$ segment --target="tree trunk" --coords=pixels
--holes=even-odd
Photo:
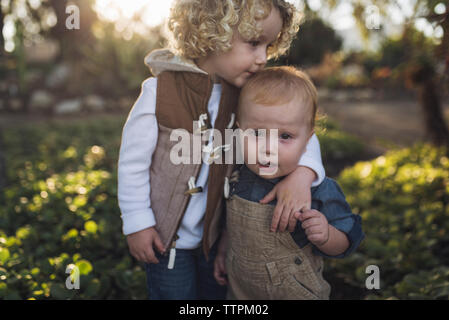
[[[4,147],[2,137],[2,132],[0,127],[0,194],[6,185],[6,169],[4,155]]]
[[[59,43],[60,48],[59,53],[56,59],[59,63],[63,59],[65,46],[64,45],[64,36],[68,34],[66,34],[65,20],[66,16],[65,9],[67,4],[67,0],[49,0],[50,4],[53,9],[57,19],[57,23],[50,31],[51,36]]]
[[[57,18],[57,23],[51,30],[51,36],[59,42],[60,48],[60,53],[57,60],[59,61],[66,60],[70,60],[79,57],[80,52],[79,51],[81,45],[91,43],[95,41],[90,28],[97,18],[96,14],[92,7],[94,2],[91,0],[79,0],[73,3],[80,9],[80,29],[67,30],[66,25],[66,20],[69,16],[66,12],[66,8],[69,4],[68,0],[49,0],[50,4],[54,11]]]
[[[406,73],[406,80],[407,86],[416,90],[423,113],[424,118],[424,122],[427,138],[436,146],[440,146],[449,147],[449,131],[444,118],[442,110],[441,96],[439,94],[444,86],[441,82],[442,79],[436,73],[434,69],[430,64],[419,61],[415,61],[410,64]]]
[[[418,91],[420,103],[423,111],[426,133],[433,144],[437,146],[444,146],[449,147],[449,131],[445,122],[441,106],[441,102],[437,92],[437,87],[435,84],[433,79],[429,78],[418,87]]]
[[[3,35],[2,31],[4,26],[4,15],[1,6],[0,7],[0,60],[4,55],[4,46],[5,44]]]

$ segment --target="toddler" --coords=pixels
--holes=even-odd
[[[258,201],[286,176],[296,169],[296,163],[304,152],[307,142],[314,131],[314,122],[317,105],[317,96],[315,87],[306,74],[291,67],[267,68],[252,77],[243,88],[240,96],[237,123],[242,132],[241,137],[245,163],[231,177],[230,197],[226,202],[226,231],[221,239],[215,266],[215,278],[223,285],[226,281],[225,273],[229,281],[228,299],[329,299],[330,287],[323,277],[323,256],[341,258],[347,256],[357,248],[364,236],[361,227],[360,216],[352,214],[349,206],[340,188],[334,180],[327,178],[319,185],[311,189],[312,197],[312,209],[307,209],[295,214],[299,221],[293,232],[269,233],[275,202],[263,205]]]

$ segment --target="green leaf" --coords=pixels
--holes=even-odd
[[[10,257],[10,253],[8,249],[6,248],[0,247],[0,262],[5,263],[7,262]]]
[[[31,268],[31,273],[33,276],[37,276],[40,272],[40,269],[36,267],[32,269]]]
[[[56,299],[67,299],[73,296],[73,291],[75,290],[70,290],[65,287],[64,285],[60,284],[53,283],[50,287],[50,296]]]
[[[16,232],[16,237],[20,239],[25,239],[29,236],[31,227],[29,226],[19,228]]]
[[[99,290],[100,292],[101,285],[100,280],[96,278],[93,278],[89,283],[84,293],[89,298],[99,298],[97,297]]]
[[[0,282],[0,298],[5,296],[7,292],[7,284],[4,282]]]
[[[77,261],[75,265],[79,268],[80,274],[81,275],[88,275],[93,269],[93,268],[90,262],[84,259],[82,260]]]
[[[96,222],[91,220],[92,221],[87,221],[84,225],[85,230],[89,233],[95,234],[97,232],[98,228]]]
[[[6,300],[20,300],[22,299],[18,291],[16,290],[8,290],[4,298]]]

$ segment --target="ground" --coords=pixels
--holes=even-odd
[[[342,130],[354,135],[361,139],[371,151],[370,153],[374,155],[383,153],[393,147],[407,147],[425,139],[424,123],[422,120],[422,112],[419,105],[415,100],[404,100],[349,102],[343,102],[327,101],[320,103],[320,111],[323,112],[340,124]],[[49,116],[11,114],[3,114],[0,118],[0,128],[19,125],[25,122],[32,123],[44,123],[47,121],[69,121],[75,119],[107,116],[105,114],[91,115]],[[444,113],[449,126],[449,101],[444,104]],[[122,116],[125,122],[126,114],[115,113],[115,116]]]
[[[348,102],[325,102],[320,104],[321,110],[330,117],[340,124],[342,130],[358,137],[377,153],[382,153],[393,146],[402,147],[407,147],[425,139],[424,123],[422,119],[422,111],[418,102],[410,100],[394,100],[390,101]],[[447,124],[449,125],[449,102],[446,102],[443,108]]]

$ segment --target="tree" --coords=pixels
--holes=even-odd
[[[3,24],[4,18],[3,8],[0,4],[0,76],[4,77],[3,76],[6,71],[4,67],[5,55],[4,45],[5,45],[4,39],[2,31],[4,26],[4,22]],[[4,149],[2,143],[2,131],[0,127],[0,194],[2,191],[3,187],[5,187],[6,183],[6,173],[4,155]]]
[[[88,44],[92,42],[94,38],[91,29],[92,24],[98,19],[93,7],[95,0],[78,0],[72,3],[79,9],[80,26],[80,30],[69,30],[66,26],[66,20],[69,16],[65,9],[70,4],[68,0],[42,0],[38,7],[32,6],[29,1],[18,2],[18,1],[6,0],[4,7],[7,12],[0,12],[0,27],[3,27],[4,20],[6,16],[13,19],[17,28],[22,28],[23,32],[23,40],[28,39],[30,41],[36,32],[43,37],[55,39],[59,44],[61,49],[58,60],[70,58],[79,53],[79,48],[84,44]],[[47,22],[51,14],[56,17],[56,24],[49,26]],[[30,31],[29,25],[38,26]],[[0,42],[4,40],[0,31]],[[27,14],[18,14],[19,11]],[[3,49],[5,44],[1,44]]]
[[[61,49],[58,60],[69,59],[79,55],[81,46],[87,44],[91,44],[94,39],[91,30],[91,26],[97,18],[97,16],[92,7],[94,2],[93,0],[77,0],[76,5],[80,11],[80,29],[68,30],[65,24],[68,14],[65,12],[68,5],[68,0],[48,0],[57,18],[57,23],[50,31],[50,36],[58,41]]]
[[[311,10],[307,2],[305,2],[303,11],[305,19],[301,22],[300,28],[295,38],[292,42],[291,46],[287,54],[273,62],[270,64],[277,65],[285,65],[285,64],[301,66],[301,67],[315,65],[321,63],[326,53],[333,52],[340,50],[342,46],[342,41],[341,37],[337,35],[334,29],[328,25],[319,17],[317,13]]]
[[[2,7],[0,4],[0,61],[4,55],[4,45],[5,45],[3,33],[2,31],[4,26],[4,16]]]
[[[320,64],[326,53],[340,50],[342,46],[342,40],[331,27],[325,24],[322,19],[315,17],[314,18],[306,20],[301,26],[297,36],[293,41],[289,51],[288,55],[279,59],[281,64],[288,64],[306,66]]]
[[[407,52],[407,66],[405,69],[406,81],[409,87],[416,91],[424,115],[426,132],[432,143],[438,146],[449,146],[449,131],[444,119],[441,107],[441,97],[439,93],[449,89],[449,6],[446,2],[444,13],[434,14],[434,8],[440,3],[444,3],[440,0],[415,0],[412,15],[405,20],[402,37],[409,40],[414,29],[413,25],[417,18],[424,18],[435,27],[440,27],[443,31],[443,36],[440,44],[433,54],[435,58],[431,60],[427,59],[421,54],[420,50],[412,51],[403,50]],[[388,9],[390,5],[397,6],[401,11],[402,9],[400,2],[396,0],[370,0],[362,2],[359,0],[333,0],[328,3],[330,8],[334,8],[339,4],[343,2],[352,4],[353,10],[353,14],[362,36],[368,37],[372,34],[366,26],[366,9],[370,6],[375,6],[381,15],[388,18]],[[445,64],[445,73],[441,76],[435,72],[435,64],[441,62]]]
[[[69,59],[79,54],[80,47],[93,39],[90,27],[97,17],[92,8],[93,0],[78,0],[74,3],[80,8],[81,30],[67,30],[65,24],[67,16],[66,12],[67,0],[42,0],[41,4],[37,8],[32,6],[29,1],[25,1],[21,2],[12,0],[5,0],[0,6],[0,76],[5,78],[9,75],[13,75],[17,80],[19,88],[19,94],[17,98],[21,100],[22,104],[26,106],[30,96],[30,92],[28,92],[25,80],[25,75],[27,68],[23,46],[25,40],[33,38],[34,34],[28,31],[27,25],[31,24],[38,25],[38,33],[44,37],[52,37],[58,41],[61,49],[58,60]],[[13,52],[9,53],[5,51],[5,41],[3,33],[4,22],[6,17],[14,19],[16,32],[14,36],[15,48]],[[0,143],[0,189],[5,183],[5,166],[2,146]],[[55,26],[49,28],[46,22],[50,12],[53,12],[57,18],[57,22]],[[6,67],[6,59],[14,61],[15,68]],[[27,15],[20,15],[16,13],[20,10],[25,10]],[[6,95],[5,99],[10,98]]]
[[[2,142],[2,131],[0,127],[0,194],[2,190],[6,185],[6,170],[4,154],[4,148]]]
[[[437,47],[432,58],[427,54],[418,48],[411,52],[410,56],[406,61],[405,73],[406,85],[416,92],[423,112],[425,129],[428,139],[434,144],[438,146],[449,146],[449,131],[444,119],[441,100],[440,92],[444,92],[444,87],[448,85],[444,80],[444,74],[441,78],[435,71],[436,59],[438,62],[438,56],[437,52],[442,47]],[[409,41],[409,37],[412,32],[404,32],[404,37],[405,41]],[[448,70],[446,64],[446,74]]]

